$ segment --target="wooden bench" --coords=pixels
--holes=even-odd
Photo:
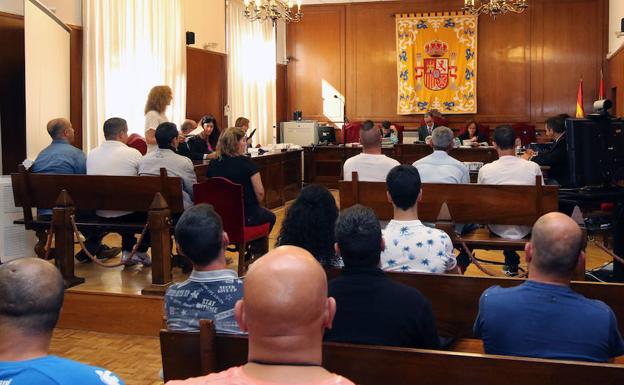
[[[182,183],[180,178],[167,176],[165,169],[161,169],[161,176],[114,176],[39,174],[29,172],[21,168],[19,172],[11,175],[15,205],[23,208],[24,219],[14,222],[25,225],[26,230],[34,230],[40,233],[48,231],[52,224],[55,238],[55,254],[56,262],[68,287],[84,282],[84,278],[76,277],[74,273],[74,233],[70,218],[79,210],[111,210],[147,212],[151,238],[152,272],[152,285],[141,292],[145,294],[163,295],[171,280],[170,256],[171,252],[171,215],[182,213],[184,209],[182,199]],[[83,220],[76,220],[78,229],[107,232],[128,231],[141,232],[146,223],[116,223],[110,220],[103,221],[96,216]],[[53,208],[52,219],[37,217],[33,217],[32,210],[36,208]]]
[[[552,385],[621,384],[624,373],[623,365],[525,358],[419,349],[398,348],[336,343],[323,343],[323,366],[328,370],[344,376],[359,385],[399,384],[477,384],[484,385],[505,383],[509,385]],[[211,323],[201,320],[201,333],[174,332],[162,330],[160,336],[163,367],[165,381],[203,375],[243,364],[247,362],[247,336],[215,334]]]
[[[542,186],[541,177],[536,176],[536,186],[467,184],[451,184],[423,183],[422,188],[423,192],[422,199],[418,204],[418,218],[425,222],[436,222],[443,204],[447,203],[453,222],[464,223],[532,226],[537,219],[544,214],[558,209],[558,186]],[[359,182],[355,171],[351,181],[339,181],[340,208],[343,209],[359,204],[372,208],[380,220],[391,220],[393,216],[393,205],[388,202],[386,194],[387,188],[385,182]],[[480,229],[462,237],[468,246],[485,249],[511,249],[522,250],[527,239],[515,240],[505,239],[490,233],[489,229]]]
[[[461,338],[471,338],[473,325],[478,313],[479,299],[484,290],[492,286],[511,287],[523,283],[525,279],[512,278],[478,277],[444,274],[386,272],[387,276],[396,281],[419,290],[431,303],[433,312],[435,316],[439,334]],[[624,334],[624,302],[622,298],[624,291],[624,284],[620,284],[573,281],[571,285],[573,290],[591,299],[601,300],[611,307],[615,314],[618,321],[619,330]],[[340,269],[326,269],[328,280],[340,276]]]

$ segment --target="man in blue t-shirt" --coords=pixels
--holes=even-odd
[[[531,240],[525,247],[526,260],[529,270],[529,278],[525,283],[511,288],[491,287],[482,294],[477,318],[474,327],[475,336],[482,338],[486,354],[493,354],[604,362],[624,353],[624,345],[614,313],[606,304],[600,301],[588,299],[572,290],[569,285],[575,268],[584,261],[584,234],[572,219],[561,213],[548,213],[537,220],[533,228]]]
[[[193,264],[193,270],[188,280],[180,283],[173,284],[167,291],[164,299],[167,328],[171,330],[188,331],[199,331],[199,319],[208,319],[213,320],[217,331],[229,333],[241,333],[234,315],[234,309],[236,302],[242,298],[243,292],[242,282],[235,271],[226,268],[225,248],[229,243],[227,235],[224,231],[221,219],[211,206],[206,204],[200,204],[187,209],[178,220],[175,231],[178,252],[191,260]]]
[[[122,381],[114,374],[104,369],[49,355],[48,352],[53,330],[58,320],[63,302],[64,286],[62,277],[53,264],[37,258],[21,258],[0,266],[0,384],[21,385],[124,385]]]

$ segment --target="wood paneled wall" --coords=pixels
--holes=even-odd
[[[478,63],[478,114],[474,115],[448,115],[455,126],[471,118],[491,124],[507,122],[542,122],[549,116],[563,112],[574,113],[579,77],[584,79],[585,107],[588,112],[597,92],[599,75],[607,49],[608,0],[531,0],[529,9],[525,13],[500,16],[495,20],[488,16],[481,16],[479,20]],[[322,82],[326,81],[346,97],[347,115],[352,121],[370,119],[377,121],[386,119],[415,126],[422,115],[396,115],[397,91],[394,13],[448,11],[459,10],[462,0],[421,0],[376,3],[360,3],[308,6],[303,7],[304,16],[301,22],[288,24],[288,55],[291,59],[288,68],[288,115],[299,108],[307,119],[328,120],[323,114],[321,91]]]
[[[608,60],[607,67],[608,69],[606,75],[607,79],[605,83],[605,96],[614,102],[614,107],[611,111],[612,115],[620,116],[624,115],[624,45]]]
[[[23,17],[4,13],[0,13],[0,52],[2,56],[0,60],[0,120],[2,148],[2,174],[8,174],[17,170],[17,165],[26,158],[25,111],[24,40],[24,22]]]
[[[3,166],[2,173],[7,174],[17,171],[17,165],[26,158],[26,133],[25,84],[24,39],[24,16],[4,13],[0,13],[0,51],[2,55],[0,62],[0,115],[2,130],[2,148]],[[82,149],[82,60],[83,54],[82,27],[70,25],[70,114],[69,118],[75,130],[74,146]],[[42,132],[45,136],[45,126]]]
[[[221,130],[226,128],[227,120],[224,114],[224,108],[227,103],[227,56],[223,54],[196,48],[187,47],[187,86],[186,117],[193,120],[198,121],[203,115],[210,114],[214,115]]]
[[[82,109],[83,105],[83,69],[82,65],[83,57],[83,32],[82,27],[70,25],[71,32],[70,33],[70,120],[75,131],[74,146],[82,149],[83,139],[82,141],[83,134],[82,124],[83,113]]]

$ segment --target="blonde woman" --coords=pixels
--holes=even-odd
[[[170,105],[173,98],[173,94],[171,88],[165,85],[160,85],[152,88],[149,93],[144,112],[145,112],[145,138],[148,145],[148,153],[158,148],[155,136],[156,128],[162,123],[169,121],[165,114],[166,108]]]
[[[261,206],[260,202],[264,200],[264,190],[260,174],[256,165],[250,158],[244,155],[247,147],[245,133],[242,128],[234,127],[228,129],[220,136],[216,152],[216,158],[210,161],[207,171],[207,177],[224,177],[232,182],[243,186],[245,218],[246,226],[253,226],[265,223],[270,223],[270,229],[272,229],[276,219],[275,214],[269,210]]]

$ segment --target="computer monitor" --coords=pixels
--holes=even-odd
[[[336,142],[335,131],[334,127],[330,126],[319,126],[318,129],[318,144],[327,144],[334,143]]]
[[[613,183],[613,176],[624,168],[624,121],[606,116],[590,116],[586,119],[567,119],[565,123],[566,127],[566,133],[567,151],[571,183],[573,187],[596,186],[607,186]]]

